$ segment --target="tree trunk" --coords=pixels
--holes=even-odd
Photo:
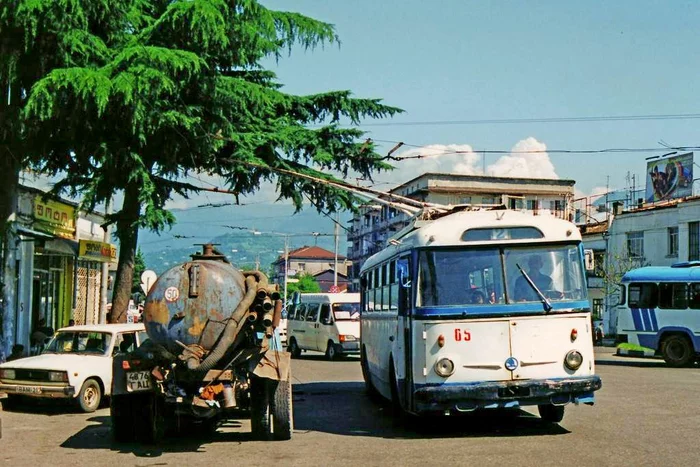
[[[0,246],[2,250],[0,256],[0,363],[10,354],[16,324],[14,311],[16,306],[15,296],[16,282],[15,272],[16,250],[15,237],[11,228],[16,216],[17,200],[17,194],[19,179],[20,164],[18,160],[7,152],[7,147],[0,145]]]
[[[117,236],[119,240],[119,259],[113,294],[112,307],[108,317],[108,323],[126,323],[129,302],[131,298],[131,293],[138,239],[138,221],[141,208],[141,204],[138,198],[139,186],[129,185],[125,191],[122,209],[117,222]]]

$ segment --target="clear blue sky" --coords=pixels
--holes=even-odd
[[[386,103],[406,109],[406,113],[391,120],[396,122],[700,113],[698,81],[700,74],[700,1],[609,1],[575,2],[547,1],[469,1],[365,0],[337,1],[301,0],[293,2],[263,0],[263,4],[274,9],[292,10],[334,24],[343,44],[306,52],[298,48],[273,67],[288,92],[307,94],[333,89],[351,89],[358,97],[382,97]],[[510,149],[518,141],[532,136],[552,149],[597,149],[615,147],[657,147],[660,139],[672,145],[700,145],[699,120],[662,120],[657,121],[467,125],[366,126],[373,139],[403,141],[410,144],[467,144],[476,149]],[[603,155],[551,155],[558,176],[576,180],[577,189],[588,194],[593,187],[604,186],[609,174],[611,188],[624,187],[627,170],[643,178],[647,154]],[[382,152],[393,146],[385,144]]]

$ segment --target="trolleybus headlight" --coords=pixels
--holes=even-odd
[[[434,369],[437,374],[442,377],[448,377],[452,375],[455,370],[455,366],[452,360],[448,358],[442,358],[435,363]]]
[[[576,370],[582,365],[583,361],[582,355],[579,351],[573,350],[567,353],[564,362],[565,366],[571,370]]]

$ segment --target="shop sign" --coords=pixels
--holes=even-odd
[[[59,237],[73,239],[75,236],[75,208],[69,205],[56,201],[42,198],[42,195],[36,195],[34,199],[34,220],[33,227],[38,230],[52,234]]]
[[[117,258],[117,248],[112,244],[88,240],[79,240],[79,255],[80,259],[102,262],[115,262]]]

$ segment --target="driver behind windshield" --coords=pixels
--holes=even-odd
[[[541,257],[537,255],[531,255],[528,260],[528,267],[527,274],[532,281],[542,293],[553,290],[553,282],[550,276],[544,274],[540,271],[543,266],[543,261]],[[537,294],[527,281],[523,275],[517,278],[515,283],[514,298],[517,301],[540,301]]]

